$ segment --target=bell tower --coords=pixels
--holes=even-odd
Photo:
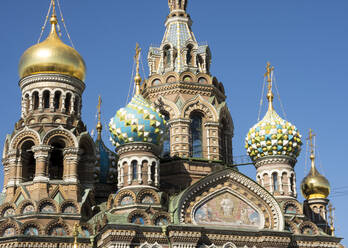
[[[58,223],[53,223],[46,231],[49,236],[55,227],[63,228],[68,234],[70,224],[81,217],[83,205],[81,204],[82,199],[88,199],[93,186],[93,178],[95,158],[95,148],[94,143],[81,119],[82,95],[85,88],[84,82],[86,69],[84,61],[80,55],[74,48],[64,44],[57,32],[56,3],[52,0],[50,8],[51,14],[49,21],[51,25],[51,29],[46,39],[27,49],[21,57],[19,65],[20,87],[22,95],[21,117],[16,124],[12,134],[7,136],[3,152],[4,178],[3,192],[6,197],[6,203],[0,207],[2,210],[16,208],[17,212],[14,217],[19,216],[25,220],[27,206],[40,217],[40,221],[47,225],[51,217],[42,217],[47,213],[73,214],[74,218],[67,218]]]
[[[165,23],[165,31],[160,47],[150,47],[148,54],[149,77],[145,82],[142,90],[143,96],[151,101],[165,118],[168,124],[165,131],[162,155],[170,164],[174,156],[177,160],[174,167],[161,162],[161,178],[174,188],[178,188],[188,186],[211,172],[217,166],[232,164],[232,150],[233,122],[226,103],[226,97],[223,84],[210,74],[211,53],[208,45],[198,43],[191,28],[192,22],[190,16],[186,11],[188,0],[168,0],[170,12]],[[173,179],[173,175],[182,175]]]

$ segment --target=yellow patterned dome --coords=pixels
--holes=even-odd
[[[254,162],[258,159],[266,156],[283,155],[289,156],[295,158],[299,155],[302,143],[300,134],[296,127],[289,122],[284,120],[277,114],[273,108],[273,94],[271,90],[272,85],[269,77],[268,82],[269,83],[267,96],[269,103],[268,111],[267,112],[263,119],[251,128],[248,133],[245,141],[245,145],[248,154]],[[266,75],[270,75],[272,69],[268,63],[267,67],[267,71]]]
[[[63,74],[75,77],[83,81],[85,79],[86,67],[83,59],[75,49],[63,43],[60,39],[56,31],[57,17],[53,14],[50,21],[52,26],[51,31],[46,40],[27,49],[21,57],[19,65],[19,73],[20,79],[30,75],[41,73],[54,73]]]
[[[314,160],[314,156],[312,153],[311,158],[312,162],[311,167],[311,169],[309,173],[303,180],[301,184],[301,190],[302,194],[307,200],[316,198],[325,199],[327,198],[330,192],[330,185],[328,180],[318,172],[315,166]]]

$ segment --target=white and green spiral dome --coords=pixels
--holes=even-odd
[[[289,122],[284,120],[276,113],[272,107],[270,107],[267,112],[263,119],[251,128],[248,133],[245,141],[245,145],[248,154],[252,160],[254,162],[261,158],[268,156],[284,155],[291,157],[295,159],[300,153],[302,143],[300,134],[297,128]]]

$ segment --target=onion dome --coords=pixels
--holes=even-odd
[[[136,88],[136,92],[129,104],[125,107],[118,110],[116,114],[111,120],[109,124],[109,128],[111,135],[111,142],[117,147],[128,143],[137,142],[148,142],[156,145],[160,145],[161,138],[165,127],[165,121],[162,115],[155,110],[151,105],[140,93],[140,86],[141,78],[139,74],[139,61],[137,61],[137,72],[135,78]]]
[[[315,164],[315,160],[312,138],[313,137],[311,131],[310,132],[310,139],[312,150],[310,158],[311,160],[311,169],[308,175],[302,180],[301,187],[302,194],[307,200],[312,199],[326,199],[328,196],[330,192],[330,186],[329,182],[324,176],[320,174],[316,168]]]
[[[267,96],[269,103],[268,111],[267,112],[263,119],[251,128],[248,133],[245,141],[245,145],[248,154],[254,162],[258,159],[266,156],[283,155],[295,158],[299,155],[302,143],[300,134],[296,127],[289,122],[281,118],[276,112],[273,107],[273,101],[272,84],[270,76],[272,69],[268,63],[267,67],[268,85],[268,91]]]
[[[75,49],[63,43],[59,37],[56,30],[57,20],[55,13],[54,4],[53,7],[53,12],[50,20],[51,24],[51,31],[46,40],[31,47],[25,51],[20,60],[19,67],[19,74],[20,78],[40,73],[52,73],[63,74],[75,77],[83,81],[85,79],[86,67],[83,59]]]

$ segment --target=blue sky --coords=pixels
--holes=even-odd
[[[293,0],[289,1],[269,0],[264,1],[254,0],[237,1],[225,0],[214,1],[208,0],[190,0],[188,10],[193,20],[193,30],[198,42],[209,42],[212,53],[211,73],[224,83],[228,104],[235,126],[235,135],[233,141],[234,156],[245,155],[244,138],[250,127],[256,123],[263,80],[264,68],[268,60],[275,66],[276,80],[287,119],[298,127],[304,138],[308,136],[308,129],[312,128],[317,135],[317,148],[319,155],[317,162],[320,172],[328,178],[333,190],[330,200],[336,208],[336,218],[337,236],[348,237],[348,227],[344,221],[348,219],[348,213],[345,208],[348,203],[348,182],[347,145],[348,135],[347,129],[348,69],[348,1],[344,0]],[[98,93],[103,97],[103,122],[107,123],[117,109],[125,105],[131,76],[135,43],[138,42],[145,52],[142,59],[147,72],[146,55],[149,44],[160,44],[164,31],[164,21],[168,11],[167,0],[153,0],[149,1],[133,0],[122,1],[106,0],[101,1],[81,0],[68,1],[61,0],[64,17],[76,48],[84,58],[88,69],[83,104],[83,119],[89,130],[93,129],[96,123],[95,117]],[[20,117],[20,90],[18,86],[18,62],[23,52],[37,41],[49,4],[49,0],[22,1],[2,0],[0,4],[0,70],[1,74],[0,111],[3,120],[0,124],[0,134],[1,144],[5,139],[5,135],[12,132],[14,124]],[[298,189],[305,172],[305,148],[304,146],[296,167]],[[250,165],[239,169],[254,179],[256,170]],[[276,103],[277,112],[284,117],[279,104]],[[106,130],[103,139],[109,140]]]

